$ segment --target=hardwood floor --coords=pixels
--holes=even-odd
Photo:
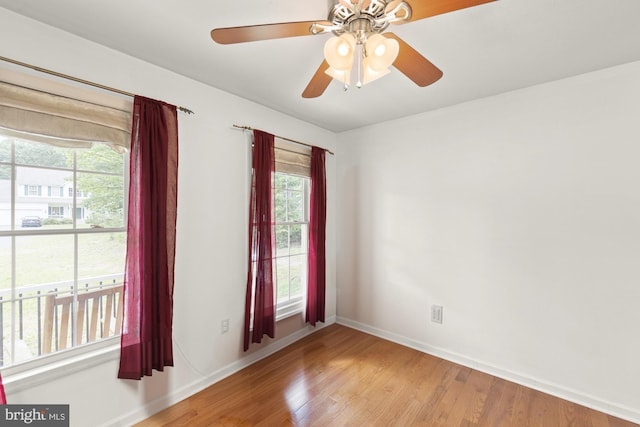
[[[638,425],[587,408],[390,342],[340,325],[332,325],[229,377],[140,423],[137,427],[156,426],[419,426],[531,426],[622,427]]]

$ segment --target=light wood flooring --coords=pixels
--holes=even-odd
[[[405,347],[340,325],[331,325],[255,364],[229,377],[140,423],[137,427],[158,426],[379,426],[475,426],[624,427],[637,425],[567,401]]]

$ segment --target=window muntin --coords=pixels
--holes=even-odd
[[[41,196],[42,192],[42,189],[40,185],[24,185],[25,195],[26,196]]]
[[[78,297],[98,289],[122,286],[126,240],[125,202],[126,156],[102,144],[96,144],[89,148],[63,148],[3,135],[0,128],[0,347],[0,366],[5,367],[36,359],[49,352],[43,346],[45,331],[45,301],[48,295],[73,296],[72,312],[76,313],[79,309]],[[119,334],[114,328],[116,322],[105,320],[116,316],[115,306],[107,302],[105,296],[83,302],[84,312],[99,311],[100,323],[109,326],[106,335],[99,324],[97,340]],[[83,336],[75,333],[79,326],[72,321],[69,326],[67,349],[88,343],[88,327],[79,329],[83,331]],[[60,351],[57,338],[62,332],[63,307],[57,307],[53,317],[54,334],[51,352]],[[22,227],[24,216],[41,218],[41,227]],[[39,187],[45,196],[36,199],[25,194],[24,187]],[[58,189],[53,191],[65,198],[47,197],[47,188]],[[88,313],[83,320],[89,321]]]
[[[296,304],[301,304],[306,293],[307,271],[308,229],[309,198],[310,182],[309,178],[280,172],[275,172],[275,213],[276,257],[275,265],[276,275],[276,300],[278,310]]]

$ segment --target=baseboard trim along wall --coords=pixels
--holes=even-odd
[[[265,347],[238,360],[216,371],[209,375],[175,390],[167,395],[154,400],[143,406],[103,425],[99,427],[129,426],[145,419],[154,414],[191,396],[225,378],[271,355],[305,337],[319,330],[332,324],[336,323],[336,317],[332,316],[327,318],[325,323],[318,323],[316,327],[308,326],[280,339]]]
[[[377,328],[346,318],[339,316],[335,319],[337,323],[419,351],[501,378],[566,400],[584,406],[636,423],[640,424],[640,412],[630,408],[613,403],[555,384],[539,380],[507,370],[449,351],[407,338],[401,335]]]

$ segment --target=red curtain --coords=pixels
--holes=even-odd
[[[326,235],[326,183],[325,160],[325,150],[317,147],[312,147],[310,176],[311,180],[310,208],[309,231],[308,272],[307,290],[306,321],[315,327],[317,321],[325,322],[325,297],[326,275],[325,245]]]
[[[2,377],[0,373],[0,404],[4,405],[4,404],[8,403],[6,401],[6,397],[4,388],[2,382]]]
[[[177,193],[178,141],[176,107],[162,102],[136,96],[134,100],[133,122],[130,157],[130,176],[127,237],[127,248],[124,285],[124,315],[121,339],[119,378],[140,380],[144,375],[152,376],[152,368],[162,372],[165,366],[173,366],[172,341],[172,323]]]
[[[252,162],[253,168],[249,220],[249,249],[248,272],[246,290],[245,310],[244,351],[248,350],[250,342],[260,343],[265,334],[273,339],[275,328],[275,304],[273,279],[273,259],[275,255],[275,237],[273,228],[274,222],[272,206],[273,202],[272,193],[275,168],[274,136],[258,130],[254,130],[253,158]]]

